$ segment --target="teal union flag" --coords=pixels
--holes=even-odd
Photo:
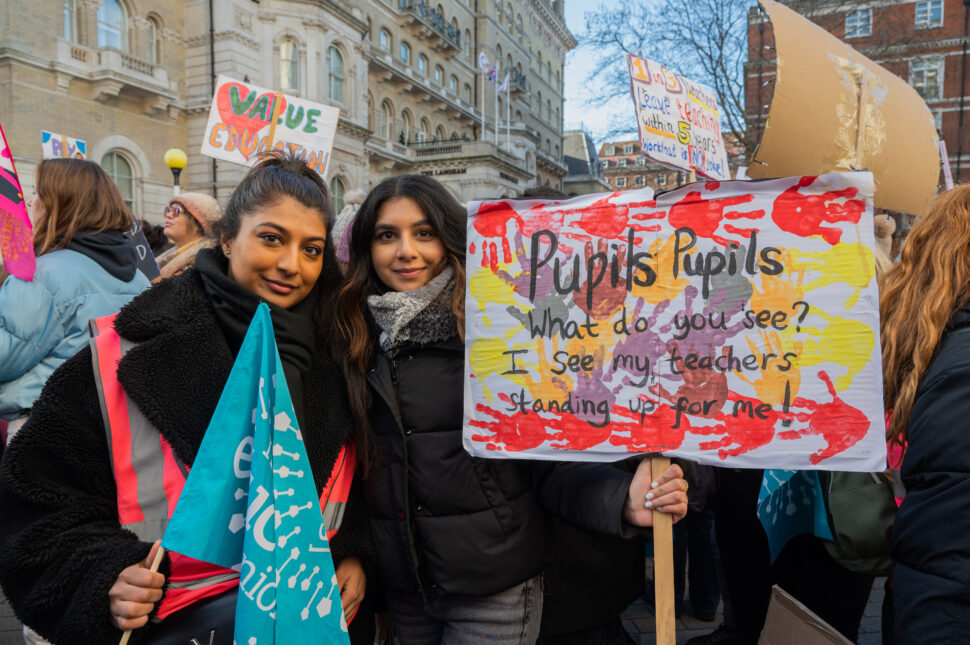
[[[161,544],[166,548],[186,556],[240,571],[240,586],[236,608],[234,639],[235,645],[262,645],[309,643],[350,645],[336,578],[312,473],[275,342],[269,308],[262,303],[256,312],[209,425]]]
[[[787,543],[793,538],[802,534],[813,534],[821,539],[833,540],[828,522],[823,493],[817,471],[768,469],[764,471],[758,504],[758,516],[768,538],[771,563],[775,561]]]

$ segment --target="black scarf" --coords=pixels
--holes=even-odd
[[[134,278],[138,261],[138,253],[129,236],[122,231],[116,230],[109,230],[98,232],[87,230],[76,233],[64,248],[83,254],[96,262],[107,272],[121,281],[128,282]]]
[[[302,419],[303,405],[303,377],[311,364],[311,359],[319,333],[313,315],[320,300],[318,283],[303,301],[288,309],[269,303],[274,332],[284,372],[300,426],[305,427]],[[194,265],[200,275],[207,297],[234,356],[238,353],[256,310],[261,301],[258,296],[228,277],[228,260],[219,246],[198,251]]]

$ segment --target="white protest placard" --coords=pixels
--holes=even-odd
[[[332,148],[339,116],[339,109],[238,81],[219,75],[218,81],[203,139],[201,151],[206,156],[248,166],[256,165],[261,154],[273,151],[286,151],[296,154],[321,175],[325,174]]]
[[[675,73],[661,64],[632,54],[627,54],[631,83],[631,92],[635,105],[642,152],[651,159],[674,168],[695,171],[698,176],[719,180],[731,179],[720,123],[720,111],[714,91]]]
[[[873,260],[872,175],[866,172],[769,180],[693,183],[653,198],[648,190],[589,195],[561,202],[479,201],[468,206],[464,447],[480,457],[610,461],[641,453],[659,453],[727,467],[879,471],[886,467],[878,299]]]
[[[42,131],[42,159],[61,158],[71,158],[86,159],[86,142],[81,140],[56,133],[46,131]]]

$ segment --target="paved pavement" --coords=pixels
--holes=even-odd
[[[626,629],[637,641],[639,645],[653,645],[655,628],[653,608],[645,604],[642,599],[638,599],[628,609],[623,616]],[[880,623],[881,607],[884,593],[883,588],[885,579],[877,579],[862,621],[860,631],[859,645],[881,645],[881,627]],[[0,594],[0,645],[23,645],[20,622],[16,620],[6,599]],[[681,645],[689,638],[713,631],[722,619],[720,609],[714,622],[702,622],[690,616],[683,616],[677,620],[677,644]]]

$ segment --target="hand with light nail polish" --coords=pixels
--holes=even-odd
[[[645,458],[640,463],[634,475],[623,511],[624,520],[633,526],[648,527],[653,526],[653,510],[671,514],[675,523],[684,517],[687,511],[687,485],[682,469],[674,463],[656,479],[652,476],[650,458]]]

